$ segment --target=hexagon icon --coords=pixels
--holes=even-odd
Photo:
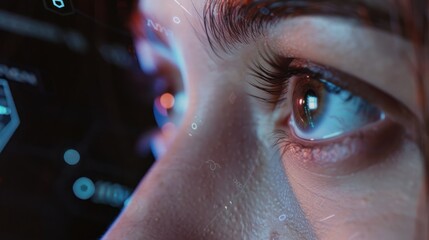
[[[53,4],[55,7],[60,9],[65,7],[65,4],[63,0],[53,0]]]
[[[54,12],[61,15],[67,15],[72,14],[74,13],[74,9],[73,4],[71,0],[44,0],[44,5],[47,10]]]
[[[20,123],[19,117],[17,112],[9,86],[7,81],[3,79],[0,79],[0,153],[13,135],[18,127]]]

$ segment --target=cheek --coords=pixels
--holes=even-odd
[[[295,193],[304,211],[312,225],[321,239],[348,239],[353,236],[357,239],[407,239],[413,236],[417,217],[418,199],[421,193],[423,177],[423,159],[416,145],[406,140],[395,154],[386,159],[378,159],[379,164],[345,176],[337,177],[317,175],[301,167],[297,164],[290,164],[285,167]],[[283,159],[290,162],[290,159]]]
[[[266,144],[262,144],[256,128],[256,121],[249,96],[242,88],[228,81],[195,72],[192,89],[198,89],[190,99],[190,106],[171,146],[163,159],[161,159],[151,175],[159,177],[154,182],[163,182],[163,188],[157,192],[168,193],[169,197],[164,200],[161,216],[184,214],[179,212],[192,210],[198,218],[187,224],[196,226],[202,234],[210,239],[241,239],[247,236],[252,239],[256,236],[266,239],[285,235],[291,239],[311,238],[311,231],[300,208],[295,199],[278,158]],[[208,77],[202,81],[198,82],[201,77]],[[180,198],[173,195],[180,193]],[[148,184],[150,188],[156,184]],[[173,211],[170,206],[176,206]]]

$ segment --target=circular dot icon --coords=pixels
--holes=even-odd
[[[176,17],[173,17],[173,22],[177,24],[179,24],[181,22],[180,18]]]
[[[284,221],[286,220],[286,215],[284,214],[279,216],[279,221],[283,222]]]
[[[192,123],[191,127],[192,127],[193,130],[196,130],[198,127],[196,123]]]
[[[70,150],[65,151],[64,156],[64,160],[67,164],[71,165],[75,165],[79,163],[80,159],[80,155],[78,151],[73,149],[68,149]]]
[[[89,199],[94,195],[95,191],[95,186],[92,180],[88,178],[84,177],[81,177],[74,182],[73,187],[73,191],[76,197],[80,199],[85,200]]]

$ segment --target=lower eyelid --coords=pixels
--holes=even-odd
[[[340,87],[345,87],[353,93],[361,93],[365,96],[356,95],[377,107],[385,114],[386,118],[329,140],[310,142],[301,139],[293,135],[288,124],[292,112],[290,101],[281,102],[274,109],[275,128],[285,133],[283,137],[279,138],[276,145],[278,146],[281,154],[286,165],[297,165],[312,172],[320,174],[337,176],[350,174],[364,169],[379,163],[388,158],[389,154],[394,155],[405,139],[410,137],[410,120],[412,115],[407,108],[400,104],[390,96],[383,91],[377,89],[367,84],[353,76],[331,68],[326,68],[334,75],[334,79],[340,79],[345,83]],[[267,80],[270,84],[275,83],[280,79],[282,71],[291,67],[294,69],[306,67],[311,69],[315,68],[323,70],[325,68],[304,59],[295,59],[291,62],[282,60],[281,55],[269,64],[275,69],[274,74],[268,74]],[[291,95],[293,91],[295,82],[291,77],[288,81],[288,88],[286,92],[286,99],[292,99]]]
[[[353,133],[336,139],[319,142],[311,142],[299,139],[290,129],[286,130],[284,138],[279,140],[278,146],[282,155],[283,160],[287,164],[296,165],[317,174],[332,176],[344,176],[365,169],[382,161],[395,153],[405,138],[405,131],[403,127],[386,118],[385,120],[372,124]]]

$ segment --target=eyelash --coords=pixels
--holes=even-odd
[[[291,86],[291,79],[295,77],[310,76],[310,78],[316,81],[324,81],[326,90],[331,93],[335,94],[339,94],[344,91],[348,91],[349,95],[343,102],[362,99],[349,90],[355,86],[356,82],[345,82],[323,66],[314,65],[298,67],[292,66],[295,60],[300,60],[302,59],[288,58],[272,53],[267,52],[261,55],[262,61],[254,61],[249,67],[250,71],[250,75],[257,79],[257,83],[251,83],[252,86],[266,93],[268,97],[263,97],[256,95],[250,95],[264,102],[274,106],[281,105],[284,101],[292,102],[287,100],[288,91],[294,91]],[[293,133],[285,125],[274,131],[273,136],[274,143],[273,147],[279,150],[282,156],[286,153],[291,153],[296,154],[299,152],[306,152],[306,156],[312,156],[311,152],[315,150],[320,152],[324,152],[333,158],[341,158],[341,156],[332,155],[332,145],[347,147],[351,141],[342,138],[319,142],[295,141],[296,137],[292,137]],[[363,140],[363,135],[358,131],[353,138],[355,143]],[[357,110],[357,114],[362,111],[369,111],[368,105],[362,103]],[[281,119],[283,126],[287,119]],[[310,157],[309,161],[314,160]]]
[[[331,93],[338,94],[344,91],[349,91],[349,96],[344,102],[352,101],[355,97],[352,92],[348,90],[350,87],[350,83],[345,83],[334,77],[330,77],[325,75],[335,76],[333,74],[325,69],[316,69],[316,67],[309,68],[307,67],[291,67],[291,63],[298,59],[292,58],[286,58],[280,55],[265,53],[267,54],[261,54],[262,60],[261,62],[254,61],[249,67],[250,71],[250,75],[258,79],[257,83],[251,83],[252,86],[268,94],[271,97],[265,98],[255,95],[251,95],[254,97],[270,104],[276,105],[286,100],[286,96],[290,88],[290,79],[295,76],[308,76],[312,79],[316,80],[326,79],[324,82],[326,90]],[[265,67],[263,63],[268,64],[269,68]]]
[[[255,83],[251,83],[252,86],[268,94],[270,96],[267,98],[260,97],[256,95],[251,95],[254,97],[265,102],[276,105],[284,100],[287,93],[290,80],[294,73],[288,70],[293,60],[292,58],[285,58],[275,55],[265,54],[261,54],[262,61],[254,61],[249,67],[250,71],[250,75],[259,80]],[[268,64],[269,68],[264,67],[264,63]]]

